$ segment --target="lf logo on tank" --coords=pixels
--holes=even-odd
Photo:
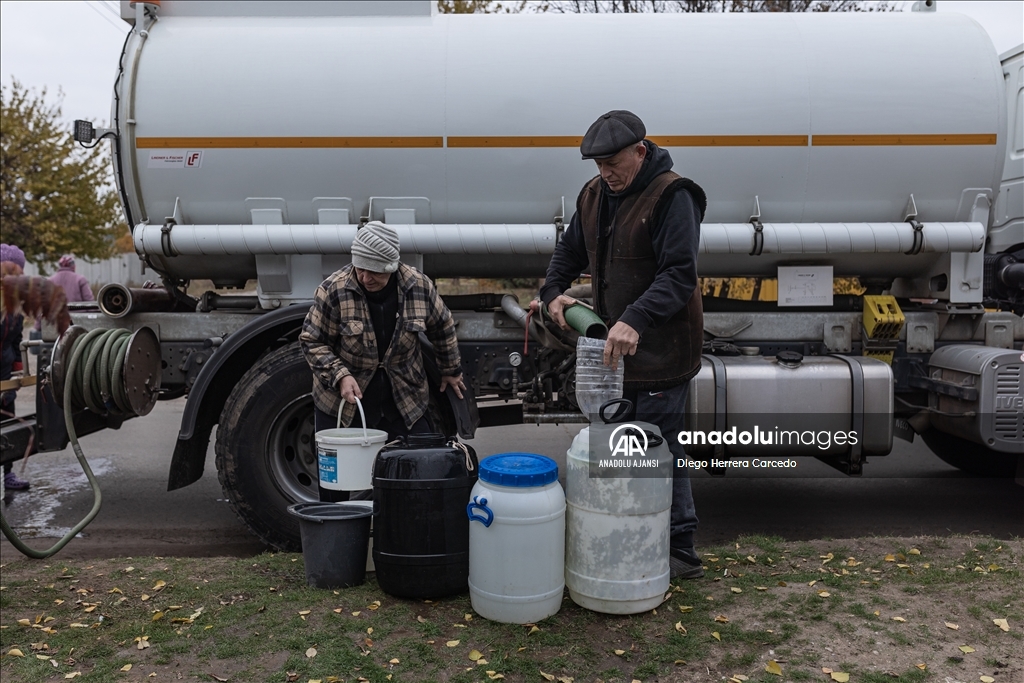
[[[648,447],[648,439],[645,431],[634,425],[628,423],[619,426],[611,432],[608,444],[612,457],[619,456],[627,458],[644,458]]]
[[[153,169],[196,169],[202,167],[203,154],[203,150],[154,150],[149,153],[148,168]]]

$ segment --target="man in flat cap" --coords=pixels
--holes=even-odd
[[[358,229],[351,248],[352,263],[331,275],[317,290],[299,337],[305,357],[313,372],[313,391],[316,431],[335,427],[339,409],[343,426],[362,426],[355,403],[360,398],[366,415],[367,427],[386,431],[390,438],[436,431],[427,418],[429,391],[418,334],[424,331],[434,349],[441,376],[441,392],[450,387],[459,398],[463,398],[461,364],[453,319],[431,280],[415,268],[400,262],[399,236],[393,228],[375,220]]]
[[[554,251],[540,295],[556,323],[567,329],[563,310],[577,302],[563,293],[584,271],[592,276],[594,309],[610,327],[605,348],[605,363],[614,367],[624,361],[624,396],[633,402],[635,413],[627,417],[657,424],[676,458],[685,456],[676,436],[683,427],[688,382],[700,370],[703,339],[703,314],[696,267],[700,225],[706,208],[706,193],[695,183],[672,172],[673,162],[668,152],[646,139],[644,123],[630,111],[618,110],[605,113],[589,128],[580,146],[583,159],[595,160],[599,174],[582,187],[571,222]],[[673,578],[698,578],[704,573],[693,546],[697,523],[687,470],[676,467],[673,489],[670,560]]]

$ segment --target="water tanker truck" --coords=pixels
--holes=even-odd
[[[968,472],[1012,476],[1024,454],[1024,136],[1024,45],[999,56],[984,29],[967,17],[930,11],[860,14],[444,15],[430,2],[122,2],[123,18],[133,25],[117,67],[110,130],[78,124],[82,143],[110,142],[116,180],[137,252],[159,288],[106,287],[95,310],[73,310],[73,327],[41,353],[34,447],[42,451],[67,447],[61,399],[75,379],[67,374],[73,340],[96,329],[132,331],[122,382],[143,414],[158,400],[188,397],[170,463],[169,489],[190,485],[202,476],[214,427],[217,472],[229,502],[254,535],[279,548],[296,549],[299,530],[285,507],[317,496],[311,376],[296,339],[317,285],[350,260],[349,247],[359,226],[376,219],[397,227],[404,259],[434,278],[540,278],[594,166],[577,152],[581,136],[598,114],[626,107],[644,118],[651,141],[671,151],[678,173],[696,179],[708,193],[708,210],[700,233],[699,275],[709,278],[758,278],[777,286],[775,301],[704,298],[706,355],[689,392],[692,429],[727,432],[756,415],[809,415],[862,436],[824,450],[794,442],[774,455],[814,455],[850,475],[860,474],[868,458],[890,453],[894,437],[922,438],[939,457]],[[525,305],[498,288],[490,293],[445,297],[456,319],[465,379],[475,399],[465,410],[434,406],[449,430],[469,437],[477,426],[583,421],[574,397],[573,334],[525,314]],[[73,404],[73,428],[80,434],[117,426],[129,415]],[[694,443],[692,452],[719,465],[750,455],[741,443]],[[857,278],[863,294],[833,294],[833,278]],[[209,279],[217,290],[189,297],[187,284]],[[3,458],[19,456],[13,433]],[[231,293],[255,281],[255,293]],[[586,301],[585,281],[572,291]]]

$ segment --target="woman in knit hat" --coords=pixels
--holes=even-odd
[[[394,228],[374,220],[358,230],[351,248],[352,262],[321,283],[300,335],[304,354],[313,372],[313,392],[316,430],[334,428],[339,409],[343,426],[361,426],[354,400],[359,397],[366,415],[367,427],[386,431],[390,438],[435,431],[428,419],[429,389],[418,335],[423,332],[431,342],[442,377],[440,391],[450,389],[463,398],[461,364],[453,317],[439,296],[433,282],[417,269],[400,262],[400,240]],[[321,491],[321,499],[332,492]]]
[[[64,289],[68,302],[93,301],[95,298],[88,281],[84,276],[76,273],[76,267],[74,255],[66,254],[59,259],[57,272],[49,277],[50,281],[60,286]]]

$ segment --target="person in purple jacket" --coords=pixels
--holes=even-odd
[[[73,255],[67,254],[59,259],[57,272],[49,277],[50,281],[64,289],[68,302],[94,301],[95,299],[88,281],[85,277],[75,272],[75,259]]]

